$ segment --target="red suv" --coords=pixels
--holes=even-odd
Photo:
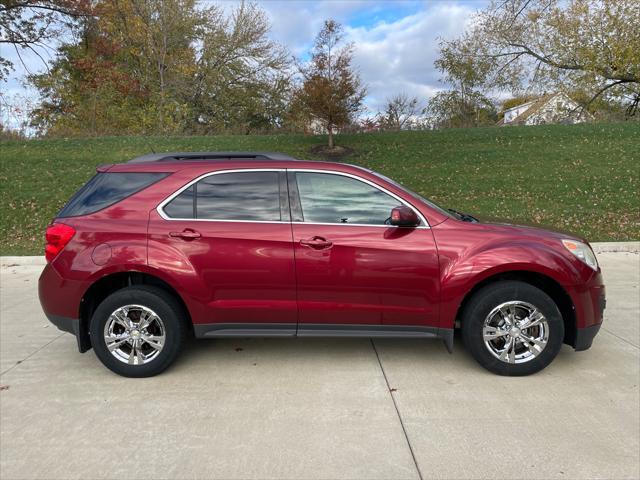
[[[95,176],[72,198],[46,230],[46,266],[39,280],[40,300],[46,315],[58,328],[75,334],[81,353],[93,347],[99,359],[111,370],[124,376],[143,377],[160,373],[174,361],[187,337],[285,336],[441,338],[451,352],[455,329],[460,329],[465,345],[480,364],[499,375],[527,375],[541,370],[555,358],[564,342],[579,350],[588,349],[600,327],[606,295],[596,257],[586,240],[537,228],[481,222],[469,215],[442,208],[388,178],[367,169],[339,163],[296,160],[277,153],[213,153],[169,153],[148,155],[120,164],[99,167]]]

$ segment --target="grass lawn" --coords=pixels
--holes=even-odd
[[[640,122],[611,124],[492,128],[418,132],[404,132],[340,135],[336,143],[355,149],[344,161],[369,167],[393,178],[440,204],[486,218],[499,218],[574,232],[594,241],[640,240]],[[326,138],[298,135],[268,136],[152,137],[117,137],[0,142],[0,177],[3,212],[0,218],[1,255],[42,255],[44,228],[70,196],[93,174],[96,165],[123,161],[151,151],[194,150],[261,150],[278,151],[302,158],[313,158],[308,151]]]

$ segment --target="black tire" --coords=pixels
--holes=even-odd
[[[162,289],[155,286],[139,285],[124,288],[115,292],[102,301],[93,313],[90,325],[90,335],[93,348],[100,361],[113,372],[126,377],[148,377],[156,375],[165,370],[177,357],[183,346],[186,335],[185,315],[181,306],[174,297]],[[126,305],[139,305],[149,308],[161,318],[165,332],[164,344],[157,356],[147,363],[143,363],[139,365],[131,365],[117,359],[108,349],[104,336],[105,325],[114,311]]]
[[[486,369],[496,374],[508,376],[521,376],[533,374],[545,368],[558,354],[562,345],[564,336],[564,325],[562,316],[555,302],[543,291],[530,284],[519,281],[501,281],[487,285],[475,293],[466,306],[461,317],[463,341],[465,346],[475,359]],[[548,327],[548,339],[546,345],[540,353],[523,363],[509,363],[498,358],[491,353],[483,338],[483,326],[485,320],[495,308],[507,302],[514,301],[525,302],[536,307],[545,317]],[[520,351],[525,353],[524,346],[520,345]],[[510,339],[506,336],[501,338]]]

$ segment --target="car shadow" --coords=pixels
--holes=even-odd
[[[196,366],[206,369],[208,364],[214,365],[219,363],[251,366],[266,365],[283,366],[294,362],[309,365],[315,364],[330,368],[341,368],[359,361],[379,361],[383,369],[386,365],[402,367],[409,365],[416,368],[453,370],[492,377],[496,375],[482,368],[465,348],[461,338],[455,334],[453,354],[449,354],[441,340],[435,339],[359,338],[330,337],[326,338],[293,337],[281,338],[245,338],[189,339],[182,353],[172,368],[173,371],[188,370]],[[564,344],[556,360],[538,375],[579,370],[588,356],[575,355],[572,347]]]
[[[288,362],[322,362],[326,360],[347,364],[364,359],[380,359],[381,363],[398,360],[422,363],[426,366],[434,364],[456,365],[476,369],[475,361],[464,349],[462,343],[458,338],[454,342],[454,354],[449,354],[441,340],[435,339],[355,338],[304,338],[298,337],[276,338],[239,338],[189,339],[182,353],[171,369],[188,369],[190,365],[200,365],[212,362],[226,362],[231,361],[252,363],[261,362],[271,363]]]

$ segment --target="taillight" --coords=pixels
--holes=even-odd
[[[46,240],[45,255],[47,262],[51,262],[67,244],[75,234],[75,229],[70,226],[59,223],[48,226],[45,235]]]

